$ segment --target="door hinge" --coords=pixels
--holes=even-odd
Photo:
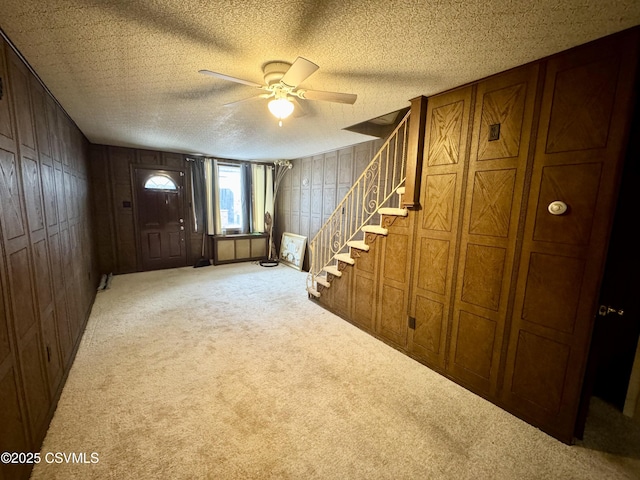
[[[416,328],[416,321],[415,317],[409,317],[408,320],[408,324],[409,328],[415,330]]]
[[[184,177],[185,175],[185,173],[181,171],[180,174],[181,177]]]

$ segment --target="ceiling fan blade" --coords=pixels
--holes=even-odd
[[[268,98],[272,96],[272,94],[268,94],[264,93],[266,94],[262,94],[255,96],[250,97],[236,101],[225,104],[222,106],[231,106],[243,103],[246,103],[262,99],[264,99]]]
[[[311,100],[325,101],[338,103],[349,104],[354,104],[357,98],[356,94],[341,93],[311,90],[299,90],[297,93],[300,98]]]
[[[286,86],[294,88],[297,86],[318,70],[319,66],[308,60],[301,57],[298,57],[291,66],[282,78],[280,82],[286,85]]]
[[[306,107],[294,97],[289,97],[289,100],[294,104],[295,108],[293,113],[293,117],[298,118],[304,116],[306,116],[308,112],[307,111]]]
[[[206,70],[199,70],[199,73],[206,75],[212,76],[217,78],[242,84],[258,88],[262,88],[264,86],[252,81],[245,80],[219,73]]]

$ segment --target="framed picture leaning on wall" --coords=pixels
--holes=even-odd
[[[301,270],[304,259],[307,237],[291,233],[284,232],[282,238],[280,249],[280,260],[281,262],[299,270]]]

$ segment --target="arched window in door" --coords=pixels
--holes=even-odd
[[[176,191],[177,187],[175,183],[168,177],[160,175],[154,175],[149,178],[145,183],[144,188],[146,189],[161,190]]]

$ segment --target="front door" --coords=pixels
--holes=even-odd
[[[179,170],[144,168],[136,167],[134,170],[138,240],[141,268],[144,271],[186,266],[186,252],[184,210],[184,172]]]

